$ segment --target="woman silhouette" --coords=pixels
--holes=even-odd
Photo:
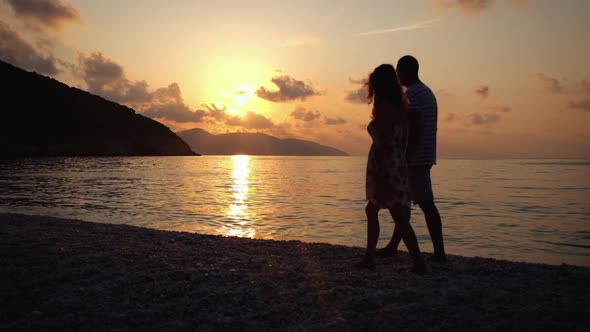
[[[409,128],[407,117],[407,105],[394,67],[388,64],[384,64],[377,67],[370,75],[367,83],[369,104],[373,104],[372,113],[372,119],[367,128],[373,142],[369,152],[366,177],[366,197],[368,201],[365,211],[367,216],[367,244],[366,253],[363,259],[357,263],[358,267],[372,268],[375,264],[375,255],[379,232],[378,211],[383,208],[387,208],[400,231],[403,240],[413,260],[415,272],[421,273],[425,272],[425,264],[419,248],[416,236],[410,223],[410,203],[407,162],[405,157]]]

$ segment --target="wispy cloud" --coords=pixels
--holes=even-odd
[[[490,125],[500,121],[501,117],[500,115],[492,113],[487,113],[483,114],[477,113],[471,113],[473,114],[469,114],[470,120],[471,118],[471,124],[476,125]]]
[[[564,89],[562,83],[557,79],[553,77],[547,75],[543,73],[540,72],[535,74],[535,76],[543,85],[545,89],[549,91],[557,94],[562,93]]]
[[[569,104],[569,108],[573,109],[577,109],[583,111],[590,112],[590,98],[586,98],[581,100],[575,101],[570,101]]]
[[[427,28],[431,27],[433,24],[442,20],[442,16],[425,22],[420,22],[408,25],[385,29],[376,30],[365,32],[354,34],[356,36],[362,36],[380,34],[396,32],[403,31],[407,31]]]

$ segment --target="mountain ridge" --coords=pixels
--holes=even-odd
[[[238,132],[214,135],[201,128],[195,128],[187,130],[181,131],[175,133],[180,137],[194,150],[205,155],[229,155],[238,154],[261,155],[300,156],[349,156],[349,154],[341,150],[328,146],[322,145],[316,142],[291,138],[282,139],[269,135],[261,133],[240,133]]]

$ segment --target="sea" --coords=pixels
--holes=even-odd
[[[51,216],[117,224],[125,224],[158,229],[263,239],[295,240],[363,247],[366,241],[365,186],[366,157],[237,156],[42,158],[0,159],[0,213],[16,213]],[[435,200],[442,217],[446,249],[449,254],[551,264],[569,264],[590,266],[590,161],[580,160],[450,160],[442,159],[432,169]],[[412,222],[423,251],[432,252],[432,246],[420,208],[412,207]],[[381,232],[379,246],[386,245],[393,229],[393,221],[385,209],[380,214]]]

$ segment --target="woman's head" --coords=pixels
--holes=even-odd
[[[388,104],[393,106],[394,111],[401,112],[405,109],[404,107],[403,93],[394,67],[389,64],[382,64],[376,68],[370,75],[367,83],[369,104],[373,104],[372,118],[378,118],[382,116],[388,116],[395,117],[397,114],[378,114],[380,113],[379,109],[382,109],[380,106]],[[384,112],[388,108],[383,108]]]

